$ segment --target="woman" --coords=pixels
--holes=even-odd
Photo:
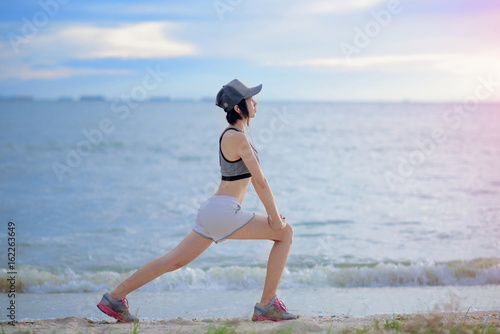
[[[261,91],[262,85],[249,88],[236,79],[221,88],[216,99],[216,105],[224,109],[229,125],[223,132],[219,140],[219,155],[222,177],[220,185],[216,193],[201,204],[193,229],[175,248],[166,254],[145,264],[110,293],[105,293],[97,307],[105,313],[121,321],[128,322],[135,322],[139,320],[129,313],[126,295],[163,274],[180,268],[188,264],[206,250],[213,242],[218,243],[230,239],[267,239],[275,241],[268,260],[265,284],[261,299],[254,307],[253,321],[264,320],[280,321],[299,318],[289,313],[284,305],[276,296],[276,291],[288,257],[293,237],[293,229],[279,213],[271,190],[261,169],[258,153],[245,136],[245,130],[251,120],[257,113],[256,104],[252,97]],[[260,215],[242,210],[240,205],[251,182],[266,210],[267,216]]]

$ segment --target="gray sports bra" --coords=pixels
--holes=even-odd
[[[221,170],[222,180],[229,181],[233,181],[245,178],[251,177],[251,174],[241,158],[235,161],[230,161],[225,158],[222,152],[221,148],[221,144],[222,138],[225,132],[229,130],[235,130],[241,132],[241,130],[235,127],[227,127],[221,135],[219,141],[219,158],[220,166]],[[257,160],[260,164],[259,156],[257,150],[250,144],[255,154]]]

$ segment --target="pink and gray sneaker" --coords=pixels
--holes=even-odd
[[[117,300],[111,297],[110,293],[105,293],[97,306],[101,311],[110,316],[115,318],[120,321],[129,323],[134,322],[139,322],[139,319],[134,317],[129,311],[128,300],[125,298],[121,300]]]
[[[275,296],[271,301],[269,305],[264,307],[260,303],[256,303],[254,310],[254,314],[252,317],[252,321],[261,321],[265,320],[278,321],[296,319],[300,316],[289,313],[286,308],[282,301],[281,301]]]

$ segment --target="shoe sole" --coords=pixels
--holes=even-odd
[[[286,319],[278,319],[270,318],[262,316],[257,315],[253,315],[252,317],[252,321],[263,321],[268,320],[276,322],[280,321],[284,321]]]
[[[117,319],[117,320],[128,323],[131,323],[132,321],[127,320],[122,317],[110,308],[103,303],[101,302],[99,302],[99,303],[97,306],[101,311],[109,316],[110,316]]]

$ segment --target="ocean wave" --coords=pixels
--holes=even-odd
[[[295,266],[285,270],[279,286],[284,289],[299,288],[336,287],[341,288],[368,287],[444,286],[500,285],[500,259],[492,258],[467,261],[404,263],[393,263],[383,262],[366,264],[320,265],[311,268]],[[228,266],[226,267],[213,267],[205,269],[186,267],[162,276],[141,288],[145,291],[217,290],[259,289],[263,286],[266,273],[265,267],[249,266]],[[86,292],[96,292],[112,289],[132,274],[135,270],[126,273],[111,270],[105,271],[76,273],[69,268],[62,270],[45,270],[29,266],[19,267],[16,277],[16,292],[41,293]],[[6,293],[9,288],[8,281],[4,278],[0,283],[0,289]],[[7,277],[7,269],[0,269],[0,276]]]

